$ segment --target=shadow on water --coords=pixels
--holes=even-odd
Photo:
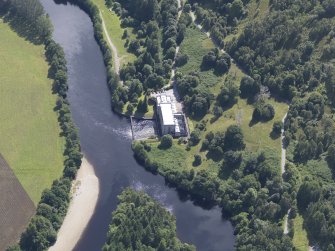
[[[221,208],[215,207],[209,210],[194,205],[192,201],[178,194],[175,189],[167,186],[163,177],[151,174],[138,164],[134,158],[131,148],[132,135],[129,120],[118,116],[111,111],[110,96],[106,82],[106,73],[101,53],[97,44],[94,39],[92,24],[88,16],[76,6],[68,5],[58,5],[50,0],[41,0],[54,25],[54,38],[64,49],[68,65],[69,92],[68,97],[73,118],[79,130],[82,149],[86,157],[94,167],[97,176],[100,182],[100,193],[96,209],[84,233],[75,250],[86,251],[93,251],[100,250],[106,239],[106,235],[111,218],[111,214],[117,205],[117,196],[125,188],[131,186],[136,189],[144,191],[157,200],[165,207],[176,216],[177,230],[178,237],[183,241],[194,244],[199,251],[222,251],[234,250],[235,238],[233,234],[233,228],[230,222],[222,219]]]

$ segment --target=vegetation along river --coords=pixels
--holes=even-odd
[[[101,52],[93,36],[93,29],[92,24],[88,16],[76,6],[68,5],[57,5],[51,0],[41,0],[43,5],[50,16],[54,27],[54,39],[64,48],[69,70],[69,98],[73,118],[79,130],[83,153],[94,167],[97,176],[100,182],[100,193],[96,209],[88,226],[75,250],[86,251],[100,250],[105,240],[112,211],[117,207],[117,196],[126,187],[131,186],[137,189],[142,189],[161,203],[176,216],[178,237],[183,241],[194,244],[199,251],[218,251],[233,250],[235,239],[233,233],[233,227],[229,221],[222,219],[221,210],[217,207],[210,209],[204,209],[185,199],[177,193],[175,189],[168,187],[162,177],[150,173],[136,163],[131,148],[131,134],[129,120],[119,117],[111,111],[110,96],[106,82],[106,74]]]

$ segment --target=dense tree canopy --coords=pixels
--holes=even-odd
[[[185,251],[191,251],[196,249],[193,246],[179,242],[181,241],[176,237],[176,227],[175,218],[165,209],[155,201],[143,192],[138,192],[128,189],[126,189],[122,194],[118,196],[120,202],[117,208],[113,213],[113,217],[107,236],[107,241],[102,250],[104,251],[143,250],[155,250],[162,251],[166,250]]]

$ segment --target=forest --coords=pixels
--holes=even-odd
[[[195,251],[194,247],[179,240],[176,235],[176,225],[174,216],[170,213],[157,202],[143,192],[138,192],[130,189],[126,189],[118,196],[119,202],[118,207],[113,213],[113,218],[107,234],[107,241],[102,249],[103,251],[144,250],[155,250],[162,251],[166,250],[185,251]]]

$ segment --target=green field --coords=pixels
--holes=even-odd
[[[225,39],[226,43],[230,41],[234,38],[238,38],[241,34],[247,25],[254,20],[259,20],[266,16],[266,14],[268,14],[270,8],[269,5],[270,0],[264,0],[260,1],[256,0],[252,0],[248,3],[247,7],[248,11],[247,12],[247,17],[240,21],[239,25],[237,27],[236,31],[228,35]]]
[[[303,219],[301,215],[297,215],[297,217],[293,220],[294,224],[294,232],[293,243],[295,247],[298,251],[304,251],[308,250],[309,245],[308,244],[307,232],[306,231],[303,227]]]
[[[202,32],[199,29],[192,25],[191,27],[187,28],[187,30],[184,41],[182,43],[180,49],[180,53],[188,55],[189,58],[188,63],[177,69],[184,74],[188,74],[188,73],[197,71],[199,74],[202,84],[202,85],[197,88],[202,89],[215,86],[221,79],[222,81],[222,76],[216,76],[213,71],[214,70],[201,71],[200,67],[201,67],[203,56],[207,54],[211,49],[215,48],[213,42]]]
[[[107,8],[105,4],[105,0],[92,0],[93,3],[96,4],[99,9],[100,10],[106,25],[107,30],[111,38],[113,43],[117,49],[118,53],[118,55],[120,58],[120,65],[126,64],[127,62],[131,62],[135,60],[135,55],[132,54],[127,52],[127,48],[124,46],[126,41],[122,38],[124,31],[124,30],[121,26],[121,21],[117,15],[112,11],[111,11]],[[134,36],[129,28],[127,28],[130,38],[134,38]]]
[[[0,101],[1,99],[0,112],[1,119],[0,128],[0,151],[11,167],[21,183],[35,204],[39,201],[42,191],[51,185],[53,180],[61,176],[63,168],[63,157],[64,141],[60,136],[60,129],[57,120],[57,115],[53,110],[55,106],[56,96],[51,94],[52,81],[47,78],[48,70],[48,65],[45,60],[43,46],[35,46],[22,38],[18,37],[16,33],[11,30],[8,25],[0,21]]]

